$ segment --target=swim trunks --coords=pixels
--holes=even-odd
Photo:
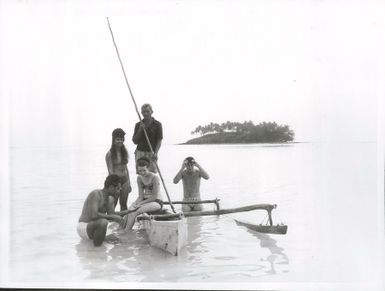
[[[77,226],[77,232],[80,237],[87,240],[88,239],[90,239],[87,233],[87,227],[88,223],[84,222],[79,222]]]
[[[183,204],[182,206],[182,210],[183,212],[194,211],[199,211],[203,210],[203,208],[202,204]],[[197,197],[190,197],[188,198],[183,198],[183,202],[194,202],[201,201],[201,199]]]

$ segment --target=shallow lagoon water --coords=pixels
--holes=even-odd
[[[11,148],[10,153],[10,222],[8,283],[14,286],[101,286],[140,287],[150,283],[184,284],[189,288],[204,286],[230,288],[233,283],[255,286],[278,283],[278,288],[310,282],[326,288],[336,286],[365,286],[374,290],[383,284],[383,234],[381,224],[383,213],[378,205],[382,201],[378,192],[377,148],[375,143],[307,143],[303,144],[203,145],[199,146],[162,145],[159,164],[172,200],[182,200],[182,184],[174,185],[172,180],[185,156],[193,155],[210,174],[210,180],[201,182],[201,192],[204,199],[220,198],[222,209],[260,203],[273,203],[279,205],[273,212],[273,222],[284,222],[289,226],[287,235],[259,234],[235,223],[234,218],[259,224],[267,216],[263,210],[228,215],[188,218],[188,244],[177,258],[148,245],[145,232],[137,229],[120,236],[119,243],[105,243],[99,248],[94,248],[90,242],[82,241],[76,233],[76,224],[85,198],[91,190],[102,187],[107,172],[103,156],[109,147],[93,147]],[[130,194],[129,203],[136,199],[137,190],[132,159],[128,164],[134,191]],[[214,205],[207,205],[205,209],[214,209]],[[134,149],[128,147],[131,157]]]

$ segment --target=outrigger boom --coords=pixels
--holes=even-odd
[[[246,227],[252,230],[265,233],[280,234],[287,234],[287,225],[280,224],[274,225],[273,222],[271,212],[278,206],[275,204],[257,204],[235,208],[229,209],[219,209],[219,199],[213,200],[196,201],[194,204],[205,203],[215,203],[217,206],[217,210],[207,211],[195,211],[180,213],[173,214],[169,213],[163,214],[155,214],[143,216],[136,218],[140,220],[170,221],[180,219],[184,217],[202,216],[219,215],[256,210],[266,210],[268,213],[268,221],[265,225],[259,224],[254,224],[237,220],[236,221],[237,223]],[[176,204],[188,204],[189,202],[178,201],[172,203]]]
[[[233,213],[250,211],[259,209],[267,211],[269,216],[269,221],[272,226],[271,211],[276,208],[276,204],[255,204],[253,205],[245,206],[236,208],[226,209],[221,209],[209,211],[193,211],[181,213],[171,214],[155,214],[148,217],[157,220],[168,220],[173,218],[177,218],[181,216],[187,217],[198,216],[220,215]],[[179,202],[173,202],[173,204],[186,204],[184,203],[191,204],[188,202],[183,202],[177,201]],[[192,204],[197,204],[201,202],[191,203]],[[203,203],[211,203],[207,201]],[[211,201],[216,201],[215,199]]]

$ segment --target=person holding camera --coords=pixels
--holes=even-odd
[[[201,201],[200,192],[200,184],[201,178],[208,180],[209,176],[207,172],[199,165],[193,157],[188,157],[183,160],[181,168],[176,175],[173,180],[174,184],[178,184],[181,179],[183,183],[183,191],[184,195],[183,200],[185,202],[192,202]],[[199,211],[203,210],[203,206],[200,204],[183,204],[182,209],[183,212],[195,211]]]

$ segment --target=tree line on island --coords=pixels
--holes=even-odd
[[[195,127],[197,128],[190,133],[194,135],[199,133],[200,137],[192,139],[186,142],[186,144],[224,143],[281,143],[293,141],[295,134],[288,125],[279,125],[275,122],[263,122],[255,125],[252,121],[244,121],[243,123],[226,121],[228,122],[220,124],[211,122],[209,125]]]

